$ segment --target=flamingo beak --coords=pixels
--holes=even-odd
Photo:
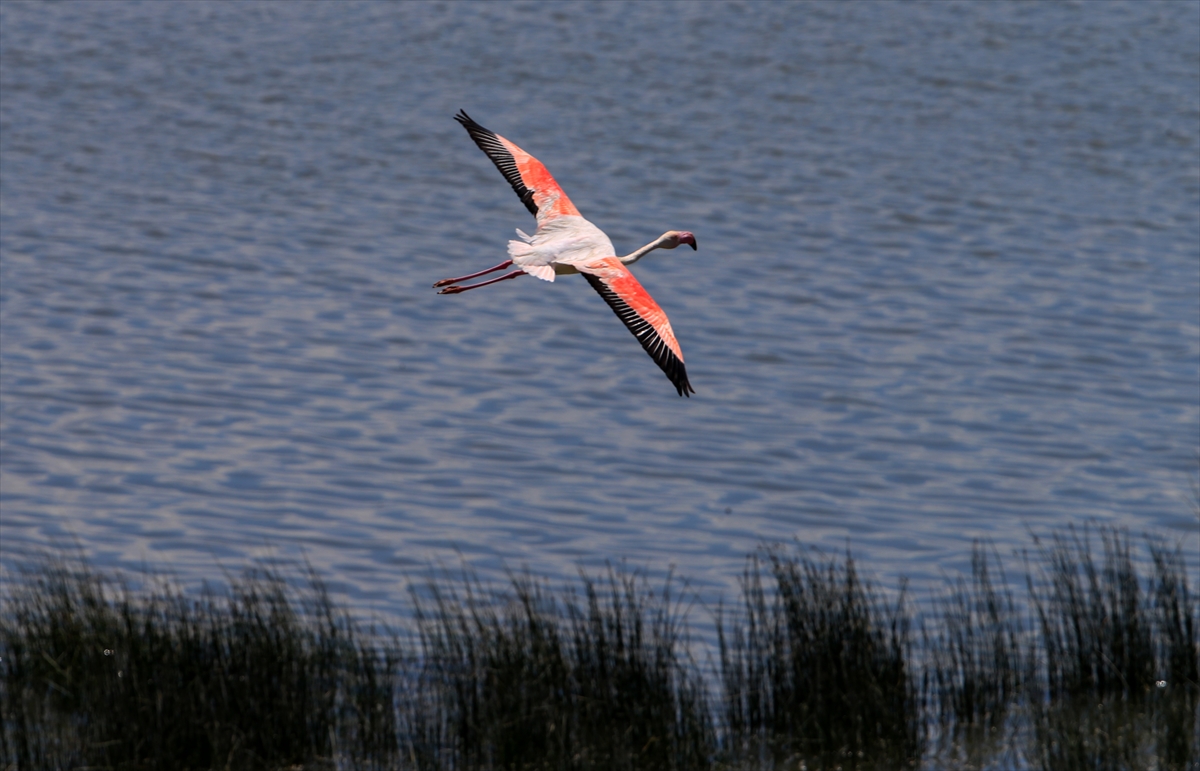
[[[691,232],[685,232],[687,231],[679,233],[679,242],[687,244],[694,250],[698,249],[695,237]]]

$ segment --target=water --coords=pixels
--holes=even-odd
[[[1195,490],[1200,439],[1200,7],[1192,3],[555,4],[39,3],[0,4],[0,564],[74,542],[101,567],[166,569],[193,583],[256,558],[307,558],[355,608],[404,614],[406,582],[432,565],[465,559],[491,578],[524,564],[555,579],[616,559],[660,573],[673,564],[709,602],[730,591],[745,554],[765,538],[852,549],[870,576],[931,586],[968,565],[971,538],[992,538],[1003,554],[1030,545],[1029,534],[1093,520],[1184,542],[1193,571],[1200,562]],[[456,297],[436,296],[431,283],[501,261],[506,240],[533,220],[451,116],[460,108],[543,160],[578,206],[627,253],[668,229],[694,230],[701,249],[651,254],[634,271],[671,317],[698,395],[684,401],[582,279],[512,281]]]

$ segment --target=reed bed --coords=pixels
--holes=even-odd
[[[278,573],[252,570],[220,597],[210,592],[195,600],[164,584],[145,594],[134,594],[82,566],[48,562],[8,599],[0,629],[0,749],[8,766],[20,769],[139,768],[186,769],[306,767],[332,769],[343,756],[359,767],[391,767],[398,741],[391,714],[401,662],[398,648],[369,641],[333,605],[315,578],[305,593],[292,592]]]
[[[512,576],[511,593],[499,604],[468,575],[462,577],[463,596],[446,584],[427,587],[432,600],[416,601],[423,662],[418,682],[422,708],[414,714],[410,736],[421,768],[569,769],[706,769],[715,744],[706,685],[689,655],[682,619],[672,599],[670,582],[655,594],[638,575],[610,573],[603,582],[581,575],[582,598],[571,592],[557,597],[529,575]]]
[[[801,764],[821,768],[899,768],[917,765],[922,744],[920,692],[908,669],[911,641],[903,599],[890,609],[859,578],[852,557],[824,562],[771,549],[750,558],[742,580],[742,612],[718,618],[724,754],[731,767],[796,769]]]
[[[698,660],[689,633],[689,594],[671,580],[653,588],[643,574],[613,570],[557,589],[527,573],[512,574],[506,587],[485,586],[470,574],[440,576],[415,584],[413,625],[403,636],[361,627],[333,604],[315,574],[291,581],[276,571],[250,570],[224,591],[191,596],[163,581],[136,592],[76,561],[44,559],[8,581],[0,616],[0,769],[428,769],[441,771],[575,769],[894,769],[898,768],[1193,769],[1200,767],[1200,614],[1179,552],[1152,541],[1139,571],[1127,533],[1060,532],[1024,554],[1025,591],[1017,598],[995,550],[977,543],[970,572],[929,603],[920,624],[904,589],[888,595],[860,576],[854,560],[768,546],[748,557],[738,602],[717,612],[717,656]]]

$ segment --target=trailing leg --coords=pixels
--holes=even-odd
[[[513,261],[510,259],[500,264],[488,269],[464,276],[453,278],[449,278],[438,281],[432,286],[435,288],[441,287],[457,283],[457,282],[467,280],[506,268],[512,265]]]
[[[518,277],[522,275],[527,275],[524,270],[517,270],[500,277],[475,284],[463,286],[449,286],[440,290],[438,294],[454,294],[496,283],[501,281]]]

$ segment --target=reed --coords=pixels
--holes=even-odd
[[[1040,767],[1048,769],[1113,769],[1156,766],[1168,769],[1193,769],[1200,761],[1200,716],[1197,711],[1200,694],[1200,643],[1196,635],[1196,609],[1188,590],[1181,554],[1150,543],[1153,572],[1143,581],[1133,566],[1128,535],[1109,527],[1100,530],[1103,563],[1094,560],[1088,531],[1055,535],[1050,545],[1040,547],[1041,568],[1028,579],[1042,644],[1040,673],[1030,705]]]
[[[1013,710],[1024,703],[1025,692],[1034,679],[1035,657],[1030,654],[1031,638],[1013,599],[999,556],[979,541],[973,543],[970,578],[958,577],[947,596],[933,601],[941,622],[938,632],[924,636],[928,661],[925,686],[929,689],[930,717],[938,730],[938,754],[964,768],[981,767],[989,760],[1004,756],[1012,766],[1020,761],[1008,753],[1014,729]],[[998,584],[993,579],[993,574],[998,573]]]
[[[582,601],[569,592],[557,597],[527,574],[512,577],[510,593],[501,599],[481,591],[472,577],[464,577],[460,594],[447,585],[428,586],[429,600],[417,599],[417,619],[425,660],[420,679],[426,713],[420,720],[419,754],[430,768],[563,769],[700,769],[708,767],[714,744],[706,687],[688,653],[682,618],[672,601],[669,581],[659,594],[649,590],[639,576],[611,572],[603,583],[581,575]]]
[[[262,571],[249,573],[220,598],[209,591],[195,601],[164,585],[146,594],[133,594],[85,568],[60,561],[44,565],[7,601],[0,633],[0,752],[18,769],[264,768],[268,766],[333,767],[335,757],[351,758],[360,767],[388,767],[397,747],[395,732],[383,724],[381,713],[389,704],[400,658],[394,647],[383,651],[357,635],[352,624],[337,613],[315,578],[304,596],[294,594],[279,575]]]
[[[1006,766],[1051,769],[1194,768],[1200,760],[1197,665],[1200,661],[1200,646],[1196,634],[1197,606],[1189,592],[1181,553],[1149,541],[1152,569],[1142,577],[1134,566],[1129,535],[1113,528],[1099,528],[1100,560],[1096,558],[1090,530],[1058,532],[1046,544],[1035,540],[1035,555],[1025,555],[1028,617],[1018,609],[995,551],[974,545],[971,578],[958,580],[949,596],[936,603],[941,611],[940,630],[926,638],[932,722],[940,735],[935,755],[957,767],[978,768]],[[999,572],[999,587],[993,581],[993,569]]]
[[[799,764],[814,768],[897,768],[916,765],[922,753],[920,695],[908,667],[911,643],[903,599],[889,609],[858,576],[853,559],[821,562],[773,549],[751,557],[742,580],[743,604],[740,613],[717,620],[723,688],[723,726],[730,763],[765,768],[795,768]]]
[[[1100,528],[1098,550],[1091,532],[1066,531],[1036,545],[1025,561],[1027,598],[1015,598],[996,550],[975,544],[971,571],[932,603],[936,621],[916,639],[903,586],[893,604],[861,577],[853,559],[818,558],[766,547],[748,557],[737,605],[717,612],[717,660],[703,667],[692,655],[687,604],[671,579],[654,589],[642,574],[611,570],[557,590],[523,572],[500,588],[485,586],[472,575],[440,576],[415,586],[413,628],[408,638],[360,627],[332,603],[316,575],[291,581],[271,570],[250,570],[224,591],[190,596],[162,580],[136,592],[75,562],[44,560],[9,582],[0,612],[0,769],[412,769],[445,771],[639,769],[893,769],[907,767],[1089,769],[1146,767],[1180,771],[1200,767],[1200,614],[1180,552],[1153,541],[1139,573],[1128,534]]]
[[[1169,550],[1160,543],[1151,543],[1150,547],[1154,564],[1153,593],[1153,613],[1158,679],[1155,684],[1154,699],[1156,738],[1164,768],[1182,770],[1200,764],[1200,688],[1200,615],[1196,599],[1189,592],[1182,555],[1179,549]]]

